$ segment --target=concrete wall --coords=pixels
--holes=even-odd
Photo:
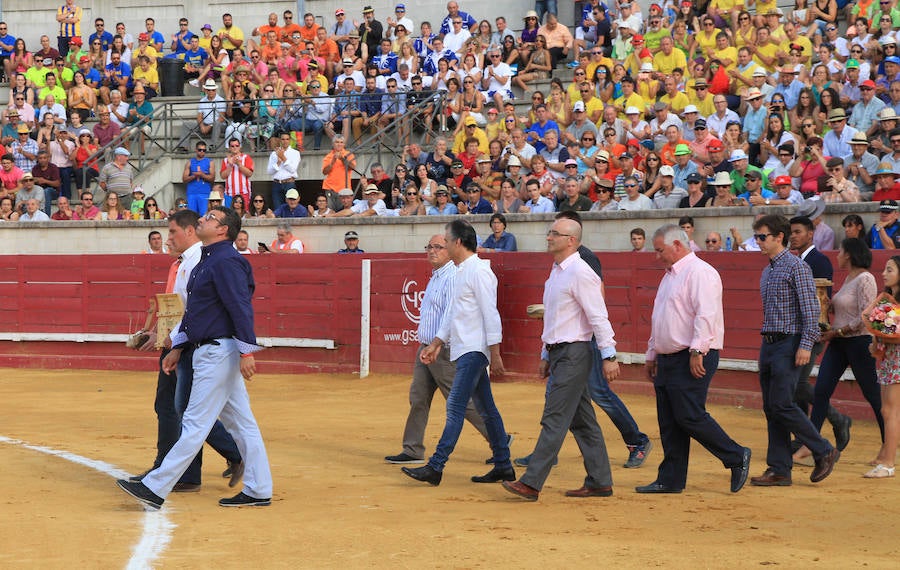
[[[124,222],[75,222],[7,223],[0,225],[0,240],[6,252],[23,254],[133,253],[143,251],[148,232],[156,228],[166,233],[166,221],[129,221]],[[304,219],[295,221],[294,234],[302,240],[310,253],[332,252],[343,247],[343,234],[351,228],[361,235],[360,247],[370,253],[393,252],[419,252],[432,234],[443,233],[443,227],[451,217]],[[759,212],[776,212],[791,216],[795,208],[780,207],[750,209],[744,208],[729,208],[653,211],[639,215],[635,212],[585,213],[585,244],[591,248],[600,251],[621,251],[630,249],[629,236],[631,228],[642,227],[649,234],[664,223],[676,223],[681,215],[693,215],[696,227],[695,240],[701,245],[707,231],[727,232],[730,227],[736,227],[744,238],[750,237],[753,214]],[[509,228],[516,238],[521,251],[544,251],[546,230],[553,216],[549,214],[534,215],[517,214],[508,216]],[[877,204],[866,203],[842,206],[828,206],[824,219],[834,230],[839,240],[843,235],[840,221],[847,213],[854,212],[862,215],[868,227],[877,217]],[[273,241],[278,220],[250,220],[245,225],[252,243]],[[480,237],[489,235],[488,215],[470,216]]]

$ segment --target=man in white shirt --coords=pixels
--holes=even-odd
[[[503,109],[504,102],[514,98],[511,88],[511,81],[512,73],[510,68],[501,58],[501,50],[492,48],[488,52],[488,57],[492,65],[485,66],[484,75],[482,81],[483,94],[489,99],[493,99],[498,109]]]
[[[287,191],[294,188],[301,159],[300,152],[291,147],[291,134],[283,131],[279,136],[275,149],[270,155],[267,167],[267,173],[273,178],[272,191],[273,211],[285,203],[285,195]]]
[[[471,33],[463,26],[463,22],[461,16],[456,16],[451,19],[451,29],[443,38],[444,47],[454,52],[458,58],[462,59],[462,52],[466,41],[471,37]]]
[[[381,216],[385,215],[387,209],[385,203],[380,197],[380,192],[378,188],[375,184],[369,184],[364,191],[364,200],[357,201],[350,209],[351,215],[364,217],[371,216]]]
[[[545,285],[543,297],[544,310],[540,372],[542,377],[549,377],[540,436],[525,473],[519,481],[503,482],[504,489],[529,501],[536,501],[570,429],[582,453],[587,475],[581,488],[565,492],[565,496],[579,498],[612,496],[612,478],[609,460],[602,432],[598,424],[591,399],[588,381],[594,361],[591,344],[593,335],[602,357],[603,374],[610,383],[619,377],[614,336],[604,299],[601,279],[581,257],[578,251],[581,242],[582,228],[576,221],[564,218],[555,221],[547,234],[547,250],[553,255],[554,263]]]
[[[19,221],[27,222],[32,221],[50,221],[50,217],[40,209],[40,204],[37,199],[32,198],[26,201],[26,212],[19,217]]]
[[[515,480],[515,473],[510,460],[508,438],[501,415],[494,402],[487,370],[488,364],[493,375],[503,375],[504,368],[500,352],[502,337],[502,326],[497,306],[497,280],[488,263],[476,255],[477,241],[475,229],[465,220],[457,219],[446,225],[445,238],[449,254],[458,269],[454,279],[454,296],[434,339],[421,353],[421,361],[427,365],[433,363],[442,347],[449,343],[451,361],[456,362],[456,372],[447,404],[447,416],[444,430],[436,449],[426,465],[419,468],[402,468],[403,472],[413,478],[436,486],[440,484],[445,465],[457,442],[461,432],[467,404],[471,398],[485,423],[493,453],[494,468],[484,476],[471,477],[473,482],[484,483]]]

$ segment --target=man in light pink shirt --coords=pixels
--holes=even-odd
[[[517,482],[502,481],[506,490],[527,500],[536,501],[569,430],[571,430],[582,453],[587,474],[582,488],[565,492],[568,497],[583,498],[612,496],[612,481],[609,460],[602,432],[596,420],[588,386],[593,360],[592,335],[600,349],[604,376],[611,382],[618,378],[619,366],[617,362],[614,335],[602,294],[600,278],[581,257],[577,250],[581,243],[582,227],[577,221],[563,218],[555,221],[547,234],[547,247],[555,262],[545,286],[543,298],[544,307],[543,350],[540,368],[541,376],[550,378],[541,425],[542,429],[524,475]]]
[[[690,249],[688,236],[682,228],[674,224],[662,226],[653,234],[653,246],[658,258],[667,269],[659,286],[654,304],[645,368],[648,376],[653,382],[657,398],[658,419],[664,455],[656,481],[636,488],[637,493],[681,493],[686,484],[691,438],[695,439],[731,469],[731,492],[736,493],[742,488],[748,476],[751,450],[741,446],[731,439],[705,409],[708,388],[718,365],[720,351],[724,341],[724,325],[721,278],[712,266],[698,258]]]

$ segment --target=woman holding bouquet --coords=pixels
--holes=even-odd
[[[881,412],[884,419],[884,441],[878,455],[874,461],[875,467],[866,473],[863,477],[872,478],[894,477],[895,471],[895,458],[900,436],[900,344],[885,344],[875,341],[872,346],[874,354],[881,353],[877,368],[877,380],[881,386],[882,408]],[[893,256],[887,261],[882,275],[886,292],[896,299],[900,296],[900,256]]]
[[[810,418],[816,429],[821,429],[833,394],[843,373],[850,367],[863,394],[873,410],[884,440],[884,423],[881,413],[882,401],[876,373],[876,363],[868,349],[872,340],[862,321],[862,312],[870,305],[877,295],[876,278],[867,270],[871,267],[872,253],[862,239],[848,238],[842,241],[837,258],[839,268],[849,272],[841,288],[832,298],[830,310],[834,313],[832,328],[822,333],[821,341],[829,344],[824,353],[815,385],[813,404]],[[804,446],[794,456],[795,462],[811,454]]]

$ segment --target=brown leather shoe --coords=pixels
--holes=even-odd
[[[600,497],[610,497],[613,493],[611,486],[592,487],[584,486],[578,489],[566,491],[564,496],[577,498]]]
[[[531,502],[537,501],[539,495],[539,491],[519,481],[502,481],[502,484],[505,489],[511,493]]]
[[[173,492],[180,493],[195,492],[199,492],[201,488],[201,484],[196,484],[179,482],[175,484],[173,488]]]
[[[751,478],[751,485],[758,486],[792,486],[791,475],[784,476],[776,474],[772,469],[768,469],[760,476]]]
[[[810,478],[811,482],[817,483],[823,480],[830,475],[837,461],[839,460],[841,453],[837,448],[833,448],[830,452],[816,460],[815,467],[811,473]]]

